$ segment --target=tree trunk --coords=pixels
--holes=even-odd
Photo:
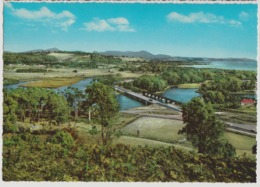
[[[91,121],[91,109],[89,109],[89,121]]]

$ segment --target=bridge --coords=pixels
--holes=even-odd
[[[168,98],[163,96],[157,95],[153,93],[143,92],[143,95],[148,97],[154,99],[163,103],[178,104],[182,104],[182,103],[173,99]]]
[[[132,91],[118,86],[114,86],[114,89],[119,92],[124,93],[124,95],[125,95],[136,100],[141,102],[142,103],[146,105],[151,104],[157,104],[168,108],[174,110],[181,112],[181,109],[172,102],[170,103],[165,103],[161,100],[156,100],[156,98],[151,98],[143,94],[137,93]],[[169,100],[170,99],[166,100],[169,101]]]

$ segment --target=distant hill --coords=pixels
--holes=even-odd
[[[39,52],[57,52],[61,51],[57,48],[51,48],[47,49],[43,50],[45,49],[37,49],[26,51],[24,52],[26,53],[30,52],[34,53]]]
[[[143,50],[139,51],[110,51],[100,52],[96,51],[92,52],[94,53],[106,56],[125,57],[144,58],[142,59],[151,60],[170,61],[183,61],[188,62],[186,61],[198,62],[202,62],[221,61],[227,61],[231,62],[242,61],[256,61],[255,59],[243,58],[219,58],[199,57],[189,57],[173,56],[162,54],[153,54],[147,51]],[[28,53],[28,52],[32,53],[45,52],[65,52],[63,51],[62,51],[57,48],[51,48],[47,49],[36,49],[22,52],[24,53]],[[5,51],[3,52],[10,53],[15,53],[10,51]],[[76,52],[80,52],[82,51],[78,51]]]
[[[111,51],[99,52],[95,52],[97,53],[108,56],[116,56],[120,57],[124,56],[131,57],[139,57],[149,60],[153,60],[158,59],[160,60],[171,59],[174,57],[167,55],[160,54],[156,55],[155,55],[149,52],[143,50],[141,51],[134,52],[132,51]]]
[[[159,54],[155,55],[149,52],[143,50],[141,51],[135,51],[137,52],[131,51],[112,51],[98,52],[93,52],[108,56],[120,56],[135,57],[139,57],[143,58],[147,60],[160,60],[167,61],[165,60],[174,61],[194,61],[201,62],[220,61],[255,61],[257,60],[246,58],[216,58],[198,57],[186,57],[172,56],[163,54]]]

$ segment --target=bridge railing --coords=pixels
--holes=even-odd
[[[182,103],[173,99],[162,96],[155,94],[147,92],[143,92],[142,94],[147,97],[163,102],[167,104],[168,103],[180,105],[182,105]]]

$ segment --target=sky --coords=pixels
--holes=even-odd
[[[122,51],[136,51],[145,50],[155,54],[165,54],[173,56],[198,57],[208,57],[225,58],[229,57],[242,58],[249,58],[256,59],[257,55],[257,4],[191,4],[127,3],[44,3],[33,2],[29,3],[22,2],[13,2],[11,3],[4,3],[4,10],[3,15],[4,27],[3,31],[4,39],[4,51],[21,52],[36,49],[46,49],[55,47],[61,50],[72,51],[84,51],[88,52],[113,50]]]

